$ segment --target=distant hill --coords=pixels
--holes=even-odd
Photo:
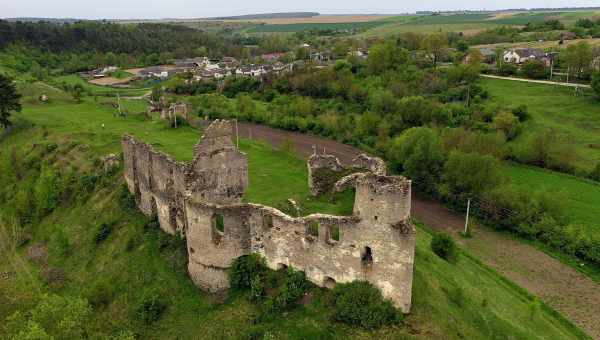
[[[244,20],[267,19],[274,19],[297,18],[304,18],[317,16],[320,14],[317,12],[285,12],[283,13],[272,13],[254,14],[234,16],[212,17],[206,19],[213,20]]]
[[[40,22],[40,21],[56,23],[71,23],[83,21],[87,21],[85,19],[65,18],[45,18],[23,17],[19,17],[17,18],[12,18],[0,19],[1,20],[5,20],[11,22],[18,22],[16,21],[25,22]]]

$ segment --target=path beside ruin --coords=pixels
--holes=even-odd
[[[532,246],[487,228],[481,227],[476,230],[472,239],[456,238],[461,246],[477,257],[483,262],[540,298],[572,321],[594,338],[600,339],[600,285],[576,270]],[[316,136],[286,131],[249,123],[239,123],[239,137],[265,141],[273,146],[291,145],[296,153],[307,158],[316,146],[319,153],[325,151],[338,157],[342,163],[349,164],[353,158],[363,152],[356,148],[328,139]],[[438,203],[413,195],[412,204],[412,216],[431,228],[458,234],[464,226],[463,216],[447,209]]]

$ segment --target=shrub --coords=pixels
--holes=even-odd
[[[597,72],[593,74],[592,79],[591,86],[598,99],[600,99],[600,72]]]
[[[287,309],[293,307],[310,286],[309,282],[306,279],[305,273],[300,271],[295,270],[292,268],[288,268],[286,274],[283,286],[273,298],[273,309],[280,310]]]
[[[136,204],[134,195],[130,193],[128,186],[125,184],[123,184],[120,189],[118,198],[120,205],[123,209],[129,210],[133,210],[136,208]]]
[[[521,71],[525,77],[533,79],[542,79],[547,77],[548,71],[546,65],[543,61],[539,60],[527,60],[522,66]]]
[[[437,233],[439,234],[434,235],[431,241],[431,248],[434,253],[440,257],[446,260],[452,260],[456,258],[456,246],[451,236],[441,233]]]
[[[249,255],[238,257],[233,263],[229,271],[229,275],[230,287],[234,289],[244,289],[251,288],[253,279],[257,276],[263,278],[267,269],[265,259],[259,254],[254,253]]]
[[[99,244],[105,240],[109,237],[112,231],[112,225],[106,223],[102,223],[98,228],[95,234],[94,240],[96,244]]]
[[[143,295],[141,299],[138,304],[136,311],[136,316],[142,321],[149,324],[159,319],[161,315],[167,307],[167,305],[163,299],[158,291],[152,290],[147,290]]]
[[[384,299],[379,290],[370,283],[365,281],[353,281],[355,282],[337,284],[332,291],[333,297],[333,316],[335,320],[348,324],[362,327],[368,329],[374,329],[386,325],[393,324],[400,320],[401,316],[395,309],[390,301]]]

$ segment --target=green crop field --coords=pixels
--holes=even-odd
[[[284,24],[265,24],[256,26],[247,30],[248,33],[280,33],[295,32],[307,30],[353,30],[373,28],[385,24],[380,21],[371,21],[369,22],[360,22],[338,23],[306,23]]]
[[[576,96],[572,88],[541,84],[537,84],[493,79],[482,79],[482,86],[490,92],[492,102],[503,106],[514,107],[520,105],[527,105],[531,119],[524,124],[523,131],[514,143],[524,143],[534,133],[543,129],[552,129],[563,145],[568,145],[572,151],[575,165],[590,171],[600,160],[600,104],[590,95]]]
[[[466,253],[460,254],[456,264],[442,260],[432,253],[429,246],[431,236],[426,228],[418,227],[412,311],[400,325],[369,332],[332,321],[328,301],[332,298],[326,290],[313,287],[310,299],[274,320],[254,322],[260,310],[241,295],[220,298],[196,289],[186,274],[185,246],[155,229],[146,229],[147,219],[138,212],[120,205],[119,193],[123,184],[122,172],[112,175],[102,175],[95,189],[87,199],[61,202],[56,210],[28,229],[31,238],[25,246],[0,246],[0,271],[11,275],[0,281],[0,321],[17,311],[25,312],[39,301],[41,295],[46,293],[90,299],[93,305],[89,319],[80,325],[89,334],[96,334],[99,338],[116,337],[126,330],[140,338],[224,339],[274,338],[278,339],[389,338],[406,338],[415,336],[427,338],[480,339],[497,337],[565,339],[586,338],[584,334],[561,316]],[[17,128],[0,140],[0,149],[13,151],[0,153],[0,165],[26,167],[29,162],[14,164],[10,159],[37,159],[46,167],[97,170],[94,160],[110,152],[119,152],[121,134],[131,133],[182,160],[190,160],[192,149],[201,132],[191,128],[171,129],[158,120],[147,121],[139,115],[116,117],[112,109],[87,97],[79,105],[66,97],[44,104],[26,104],[22,113],[16,114]],[[300,198],[307,211],[316,209],[335,212],[350,212],[352,197],[343,197],[335,203],[325,202],[307,203],[305,186],[307,181],[305,164],[286,151],[274,151],[264,144],[242,140],[241,147],[249,155],[250,185],[246,199],[271,204],[293,197]],[[149,324],[137,318],[141,297],[148,291],[159,292],[166,307],[158,320]],[[48,253],[47,263],[39,265],[27,260],[27,247],[33,244],[44,244]],[[12,231],[7,209],[0,209],[0,240],[6,244]],[[22,177],[15,184],[19,190],[36,181],[36,171],[23,169]],[[93,242],[100,223],[112,223],[112,231],[102,243]],[[64,279],[49,278],[45,273],[47,268],[64,271]],[[57,149],[40,153],[40,145],[56,143]],[[132,100],[123,102],[134,111],[144,103]],[[2,321],[0,328],[1,338],[6,324]]]
[[[440,31],[443,32],[462,32],[468,34],[505,25],[510,26],[522,26],[528,23],[539,23],[551,19],[557,19],[568,25],[572,25],[577,19],[597,16],[600,12],[596,11],[563,11],[559,12],[524,12],[504,13],[500,14],[494,13],[477,13],[430,15],[399,16],[383,19],[379,22],[386,24],[371,28],[361,35],[368,37],[383,36],[407,32],[416,32],[427,33]]]

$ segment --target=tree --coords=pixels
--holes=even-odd
[[[597,98],[600,99],[600,72],[595,72],[592,77],[592,79],[591,86],[596,95]]]
[[[390,158],[402,169],[404,174],[408,176],[427,192],[433,193],[439,181],[445,159],[441,140],[437,134],[433,129],[425,127],[418,127],[407,130],[400,136],[395,138],[392,143],[389,153]]]
[[[564,54],[564,58],[565,62],[569,69],[570,73],[576,75],[579,79],[587,75],[590,70],[593,59],[593,51],[590,45],[586,42],[580,42],[580,43],[569,45],[566,49]]]
[[[21,95],[17,91],[12,79],[4,75],[0,74],[0,123],[4,128],[8,128],[12,124],[9,119],[12,111],[21,112],[21,107],[20,101]]]
[[[448,41],[447,35],[442,33],[436,33],[428,35],[423,41],[423,45],[422,48],[427,51],[432,62],[434,69],[437,67],[437,64],[442,57],[447,53]]]
[[[494,126],[497,130],[502,132],[508,140],[514,139],[517,135],[519,131],[519,118],[514,115],[513,113],[509,112],[501,112],[493,118],[493,122]]]
[[[547,77],[548,70],[544,62],[540,60],[527,60],[522,66],[521,72],[528,78],[535,79],[542,79]]]
[[[459,151],[452,151],[445,165],[443,177],[444,182],[443,193],[450,196],[475,194],[480,195],[488,192],[505,182],[506,178],[502,170],[500,162],[492,156],[486,155],[480,155],[476,153],[466,153]]]
[[[369,51],[369,56],[366,65],[367,72],[371,74],[380,74],[388,70],[396,70],[407,63],[409,59],[407,51],[397,45],[395,41],[391,40],[386,41],[386,42],[374,45]]]

